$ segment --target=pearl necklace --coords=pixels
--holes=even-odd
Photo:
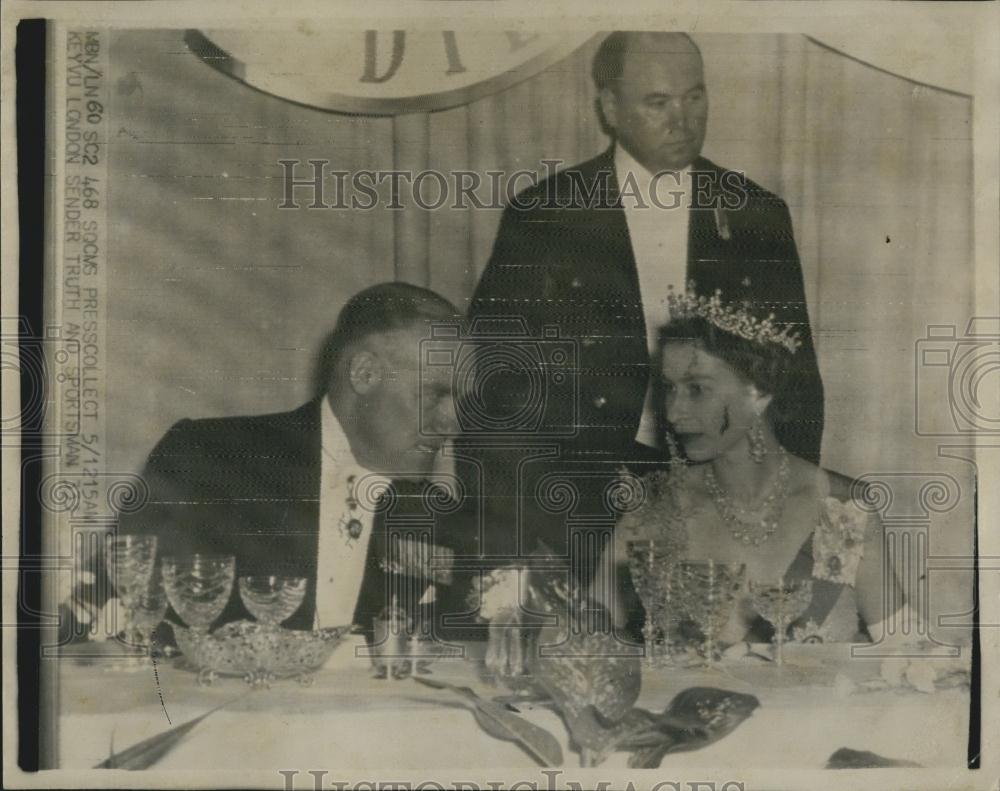
[[[759,518],[750,517],[747,511],[736,506],[731,498],[722,488],[718,482],[711,466],[707,467],[704,478],[705,484],[712,498],[717,511],[729,528],[732,538],[746,545],[758,546],[766,542],[777,529],[781,513],[789,491],[788,483],[790,474],[790,465],[787,454],[782,447],[778,449],[781,457],[776,478],[760,508],[755,511]]]

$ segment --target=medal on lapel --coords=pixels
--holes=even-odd
[[[732,237],[728,217],[726,211],[720,206],[714,206],[714,214],[717,231],[720,237],[725,241],[730,241]]]
[[[345,537],[345,544],[349,546],[358,539],[363,531],[363,524],[357,515],[358,506],[358,502],[355,496],[355,488],[356,476],[351,475],[347,478],[348,488],[348,494],[346,500],[347,512],[341,516],[339,526],[341,534]]]

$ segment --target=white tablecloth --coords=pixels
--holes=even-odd
[[[116,752],[225,703],[229,704],[202,721],[155,766],[162,770],[328,768],[384,775],[392,770],[538,766],[518,746],[486,736],[459,697],[408,681],[374,680],[367,659],[355,658],[352,643],[338,648],[333,660],[307,688],[294,681],[278,681],[269,689],[250,690],[240,679],[221,679],[210,687],[198,686],[194,674],[166,660],[140,671],[108,670],[108,661],[83,664],[71,658],[60,659],[59,767],[88,769],[108,757],[112,738]],[[844,676],[858,681],[878,676],[878,662],[850,659],[845,645],[843,661],[826,662],[823,669],[807,671],[744,663],[713,670],[645,671],[639,705],[661,712],[675,694],[690,686],[710,686],[755,694],[762,705],[731,734],[702,750],[667,755],[663,767],[705,766],[821,769],[835,750],[847,747],[937,768],[965,767],[967,749],[968,689],[960,688],[928,694],[902,689],[847,694],[843,688]],[[488,698],[502,692],[483,683],[472,660],[441,660],[432,665],[433,678],[472,687]],[[568,766],[575,766],[579,757],[570,751],[565,729],[556,714],[544,707],[528,707],[523,714],[558,737]],[[605,764],[606,768],[626,767],[627,755],[615,754]],[[837,674],[843,677],[838,688],[832,683]]]

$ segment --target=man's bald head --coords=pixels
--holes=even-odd
[[[321,355],[321,385],[359,464],[381,473],[427,473],[445,437],[456,432],[452,366],[423,364],[422,341],[430,337],[434,326],[440,322],[452,327],[462,316],[450,301],[431,290],[401,282],[387,282],[370,287],[353,296],[340,311],[336,326],[326,340]]]
[[[701,62],[701,51],[687,33],[668,32],[615,31],[606,37],[593,58],[591,74],[598,91],[608,88],[614,90],[618,81],[622,79],[626,55],[631,51],[649,54],[657,53],[693,56]]]
[[[708,107],[701,53],[694,41],[685,33],[641,32],[618,31],[606,37],[595,56],[592,72],[599,94],[602,112],[607,123],[614,131],[617,142],[650,172],[681,170],[690,165],[700,153],[705,137]]]

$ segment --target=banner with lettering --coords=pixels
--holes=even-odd
[[[507,88],[530,77],[570,54],[594,34],[585,32],[457,31],[370,30],[319,32],[306,25],[294,30],[188,30],[184,39],[189,48],[211,66],[259,90],[287,100],[325,110],[358,114],[389,115],[447,109]]]

